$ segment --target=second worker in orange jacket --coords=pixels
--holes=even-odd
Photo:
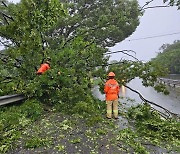
[[[114,79],[115,75],[113,72],[110,72],[108,75],[109,79],[106,82],[104,87],[104,91],[106,95],[107,112],[107,118],[112,118],[112,110],[113,112],[114,118],[117,119],[118,119],[118,99],[120,88],[118,82]]]

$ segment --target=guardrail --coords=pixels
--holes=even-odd
[[[0,96],[0,106],[11,103],[24,100],[25,98],[25,96],[21,94],[16,94],[12,95]]]
[[[176,80],[164,78],[159,78],[159,82],[166,84],[170,86],[176,87],[180,87],[180,80]]]

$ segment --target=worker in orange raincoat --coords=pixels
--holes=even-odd
[[[115,75],[113,72],[111,72],[108,74],[108,78],[109,78],[106,82],[104,87],[104,91],[106,95],[106,99],[107,111],[107,118],[110,119],[112,118],[112,110],[113,112],[114,118],[117,119],[118,119],[118,100],[120,88],[118,82],[114,79]]]
[[[37,74],[40,75],[44,73],[49,69],[50,69],[50,61],[48,60],[46,61],[44,62],[46,63],[41,64],[40,68],[38,69]]]

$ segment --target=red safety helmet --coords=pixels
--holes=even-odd
[[[110,77],[115,77],[115,73],[111,72],[107,75]]]

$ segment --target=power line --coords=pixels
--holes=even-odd
[[[173,35],[180,34],[180,32],[175,32],[177,33],[172,33],[160,35],[151,36],[139,38],[135,39],[137,38],[134,39],[126,40],[123,41],[134,41],[141,40],[154,38],[168,36]]]
[[[168,5],[166,6],[151,6],[143,8],[143,10],[150,9],[158,8],[162,8],[173,7],[173,6]]]

